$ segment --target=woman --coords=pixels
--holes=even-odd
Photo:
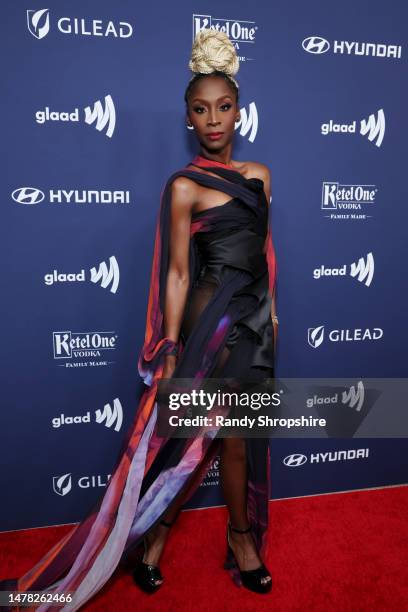
[[[147,592],[159,589],[163,580],[158,565],[169,528],[186,500],[197,489],[215,455],[221,455],[221,483],[230,518],[227,529],[227,556],[225,565],[236,583],[259,593],[268,593],[272,585],[271,576],[261,560],[265,550],[268,515],[269,475],[268,441],[264,439],[226,438],[203,436],[188,439],[159,437],[157,430],[157,385],[161,378],[189,378],[198,381],[211,377],[258,375],[259,381],[272,376],[277,319],[273,297],[276,267],[268,220],[270,177],[267,168],[260,163],[232,161],[231,156],[235,124],[239,119],[239,88],[233,76],[238,71],[238,59],[233,46],[224,33],[204,29],[195,38],[190,66],[194,74],[185,93],[188,126],[193,128],[201,149],[190,164],[170,177],[162,193],[151,276],[145,340],[139,359],[139,372],[147,385],[104,496],[98,502],[94,510],[20,579],[0,583],[2,589],[25,591],[34,590],[55,594],[74,592],[73,600],[63,609],[76,611],[104,585],[119,563],[131,565],[135,582]],[[50,602],[38,607],[41,612],[54,609]]]

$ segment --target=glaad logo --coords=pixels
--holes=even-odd
[[[353,277],[357,277],[357,280],[364,283],[367,287],[371,285],[374,273],[374,258],[372,252],[371,252],[366,255],[366,260],[361,256],[356,264],[354,261],[350,266],[349,274]],[[346,276],[347,272],[347,264],[345,264],[339,268],[330,268],[323,265],[313,270],[313,279],[320,279],[326,276]]]
[[[104,107],[100,100],[96,101],[91,109],[90,105],[84,109],[84,122],[90,125],[94,124],[97,131],[105,131],[107,137],[111,138],[114,132],[116,124],[116,112],[112,96],[108,95],[104,99]],[[45,107],[45,109],[36,111],[35,115],[36,123],[43,124],[48,121],[75,122],[80,122],[79,107],[70,112],[64,111],[51,111],[49,107]]]
[[[245,108],[240,108],[240,121],[235,124],[235,129],[239,128],[240,135],[244,137],[249,133],[248,139],[251,143],[255,140],[258,128],[258,115],[256,106],[254,102],[249,103],[249,109],[248,114]]]
[[[84,204],[96,203],[109,204],[130,203],[130,191],[126,190],[105,190],[49,189],[47,201],[52,204],[57,203],[61,204],[65,203]],[[37,204],[45,200],[45,192],[33,187],[21,187],[12,192],[12,199],[17,203],[27,205]]]
[[[297,467],[303,465],[308,461],[311,463],[317,463],[334,462],[346,460],[363,459],[367,459],[369,456],[369,448],[361,448],[359,449],[353,449],[334,451],[319,453],[311,453],[309,457],[301,454],[295,454],[289,455],[282,460],[285,466],[292,467]]]
[[[360,257],[357,263],[353,262],[350,269],[350,275],[353,277],[357,277],[358,282],[363,282],[368,287],[371,283],[373,278],[374,272],[374,258],[372,252],[368,252],[366,262],[363,257]]]
[[[365,119],[361,120],[360,125],[360,133],[367,136],[371,143],[375,139],[376,146],[380,147],[384,137],[385,129],[385,117],[383,109],[379,109],[378,113],[376,118],[374,114],[370,115],[367,121]]]
[[[360,123],[360,134],[364,136],[367,135],[368,140],[372,143],[375,139],[375,144],[377,147],[381,147],[385,132],[385,117],[383,109],[378,109],[376,118],[374,114],[370,115],[367,121],[364,118]],[[330,120],[329,123],[323,123],[321,126],[321,135],[327,135],[330,133],[356,133],[356,120],[349,124],[338,124]]]
[[[104,405],[103,411],[99,409],[95,411],[95,419],[96,423],[101,423],[109,428],[113,427],[116,432],[120,431],[123,420],[123,410],[119,399],[115,398],[113,402],[113,407],[112,409],[109,403]],[[62,413],[57,417],[52,418],[52,424],[53,428],[59,428],[64,425],[80,424],[85,423],[91,423],[91,414],[89,410],[85,415],[67,416]]]
[[[109,270],[105,261],[100,263],[97,271],[95,267],[90,269],[91,276],[90,280],[91,282],[100,284],[103,288],[107,288],[111,284],[110,291],[115,294],[119,285],[119,265],[114,255],[109,258]],[[57,282],[85,282],[85,269],[83,269],[78,273],[60,273],[56,270],[44,276],[44,281],[46,285],[53,285]]]
[[[95,126],[98,131],[102,131],[107,126],[106,134],[108,137],[112,137],[115,128],[116,120],[116,115],[113,101],[110,95],[105,96],[105,107],[103,108],[100,101],[95,102],[92,111],[90,106],[85,108],[85,122],[90,125],[95,122],[97,122]]]
[[[375,327],[371,329],[367,328],[343,329],[334,329],[327,333],[329,341],[334,342],[363,341],[378,340],[383,337],[383,329]],[[308,328],[307,336],[309,345],[314,348],[318,348],[323,343],[324,337],[324,325],[313,328]]]
[[[402,49],[401,45],[377,43],[370,43],[351,41],[353,42],[334,40],[332,44],[332,51],[336,54],[341,54],[378,57],[385,58],[397,59],[401,58]],[[305,51],[314,54],[322,54],[328,52],[331,46],[328,40],[318,36],[312,36],[305,38],[302,42],[302,46]]]
[[[132,36],[133,32],[133,28],[131,24],[127,22],[121,21],[115,24],[111,20],[105,23],[101,20],[72,17],[60,17],[57,22],[57,29],[61,34],[106,37],[111,36],[115,38],[128,38]],[[49,9],[42,9],[38,10],[27,10],[27,24],[29,32],[37,39],[42,39],[49,33],[50,27],[50,22]]]
[[[364,399],[365,393],[363,381],[359,381],[357,385],[357,390],[353,384],[348,391],[344,391],[342,394],[342,403],[345,404],[359,412],[364,404]]]
[[[112,474],[107,474],[105,478],[100,475],[88,475],[78,478],[76,483],[78,487],[82,489],[102,487],[106,487]],[[72,473],[68,473],[61,476],[53,476],[52,480],[53,482],[53,489],[55,493],[61,496],[67,495],[72,489]]]
[[[238,53],[239,60],[242,61],[252,60],[253,58],[240,55],[240,46],[242,43],[253,44],[256,42],[256,35],[258,28],[254,21],[228,19],[222,18],[217,18],[210,15],[193,14],[193,24],[192,39],[194,40],[197,33],[205,28],[223,32],[228,36]]]
[[[50,25],[49,13],[49,9],[42,9],[37,11],[33,10],[27,10],[27,24],[29,32],[37,39],[42,39],[49,33]]]
[[[113,410],[109,403],[105,404],[103,411],[102,412],[99,408],[96,412],[96,423],[104,423],[106,427],[110,428],[114,426],[115,431],[119,431],[122,425],[123,417],[123,412],[121,404],[118,398],[115,398],[113,402]]]
[[[90,271],[91,273],[91,282],[97,283],[101,280],[100,284],[103,288],[107,288],[111,284],[110,292],[116,293],[119,283],[119,267],[116,259],[113,255],[109,259],[109,270],[104,260],[99,265],[98,271],[94,266]]]
[[[32,187],[22,187],[14,190],[11,195],[13,200],[17,203],[27,205],[31,205],[39,203],[43,201],[45,197],[45,193],[36,188]]]
[[[362,381],[358,381],[357,388],[353,385],[346,391],[342,391],[341,403],[359,412],[360,412],[364,402],[364,386]],[[336,392],[331,395],[319,396],[315,394],[313,397],[307,398],[306,403],[307,408],[316,408],[330,406],[338,406],[338,393]]]
[[[364,219],[372,216],[365,213],[361,214],[358,212],[354,214],[354,211],[361,211],[363,205],[370,205],[375,203],[378,188],[374,185],[355,185],[341,184],[337,182],[331,182],[327,181],[322,183],[322,191],[321,210],[334,211],[340,210],[353,211],[352,213],[326,215],[332,219]]]

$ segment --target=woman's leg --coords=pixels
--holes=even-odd
[[[249,524],[247,512],[247,488],[248,478],[247,469],[246,446],[245,440],[241,438],[224,438],[222,442],[220,476],[223,495],[228,509],[231,526],[241,530],[248,528]],[[251,570],[260,567],[261,561],[254,540],[250,532],[242,534],[229,530],[229,542],[237,560],[238,565],[241,570]],[[270,576],[261,581],[265,583],[271,580]]]
[[[217,284],[210,280],[203,278],[196,286],[193,292],[184,317],[181,331],[184,341],[186,341],[197,323],[203,311],[217,288]],[[169,528],[159,523],[147,533],[145,540],[145,547],[146,551],[144,557],[144,562],[154,565],[158,565],[169,532]],[[184,502],[182,498],[176,498],[162,518],[168,524],[173,523],[176,519]],[[220,364],[224,364],[227,355],[223,353],[220,358]],[[161,582],[157,580],[157,585]]]
[[[247,504],[247,487],[248,479],[247,468],[246,445],[245,440],[240,438],[226,438],[222,440],[221,453],[221,484],[224,497],[228,510],[232,526],[241,529],[248,527]],[[230,531],[230,543],[239,565],[242,570],[250,570],[259,567],[261,562],[251,533],[241,534]],[[183,335],[186,340],[216,288],[213,283],[202,280],[194,292],[183,323]],[[158,564],[168,535],[169,529],[160,523],[146,535],[146,551],[144,559],[146,563]],[[226,345],[223,349],[211,376],[214,378],[237,374],[237,362],[233,363],[230,357],[235,348],[234,356],[242,366],[241,353],[238,345],[231,350]],[[172,523],[177,517],[181,509],[182,501],[176,499],[170,506],[163,518],[166,523]]]
[[[248,472],[247,449],[245,439],[241,438],[230,437],[222,439],[220,469],[221,485],[223,494],[228,510],[231,525],[237,529],[244,530],[249,526],[247,510],[248,480]],[[262,564],[253,538],[250,532],[242,534],[229,529],[229,541],[240,569],[245,571],[255,569]],[[237,345],[235,355],[228,361],[231,352],[227,347],[223,351],[222,356],[212,377],[219,377],[235,375],[238,370],[234,361],[234,357],[241,358],[242,354]],[[266,583],[270,581],[271,577],[262,578],[261,583]]]

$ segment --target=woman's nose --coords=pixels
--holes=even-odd
[[[209,112],[208,124],[211,125],[216,125],[220,123],[220,120],[218,119],[217,112],[214,110]]]

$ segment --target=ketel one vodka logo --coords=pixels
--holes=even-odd
[[[374,143],[377,147],[381,147],[385,132],[385,117],[383,109],[379,109],[376,116],[374,113],[369,116],[368,120],[364,119],[360,120],[360,134],[367,137],[369,141]],[[349,124],[343,124],[335,123],[331,119],[328,123],[323,123],[321,126],[321,131],[322,135],[327,135],[330,133],[356,133],[356,120]]]
[[[114,132],[116,124],[116,115],[115,106],[111,95],[106,95],[103,101],[98,100],[91,106],[84,107],[80,117],[80,110],[77,106],[73,111],[61,111],[51,110],[48,106],[43,110],[36,111],[35,117],[37,124],[44,124],[47,122],[69,122],[78,123],[82,121],[89,125],[93,125],[95,129],[106,134],[107,137],[111,138]]]
[[[254,102],[251,102],[248,107],[248,112],[245,107],[240,109],[240,120],[235,123],[235,131],[239,128],[239,132],[241,136],[246,137],[252,143],[255,139],[257,134],[258,128],[258,115],[256,105]],[[193,130],[193,126],[187,126],[188,129]]]
[[[130,23],[122,21],[115,23],[112,21],[105,21],[98,19],[93,19],[63,16],[56,19],[56,28],[58,33],[68,35],[78,35],[94,37],[128,38],[132,36],[133,32],[133,28]],[[27,10],[27,26],[30,33],[37,39],[42,39],[47,36],[50,30],[50,12],[48,8],[36,10]]]
[[[213,486],[217,486],[219,483],[220,471],[219,473],[220,467],[220,456],[216,456],[210,466],[207,472],[206,476],[203,480],[200,486],[203,487]]]
[[[317,280],[326,277],[339,277],[348,275],[355,278],[362,283],[369,287],[372,281],[374,273],[374,260],[373,253],[369,252],[365,259],[361,256],[357,262],[351,263],[347,274],[347,264],[337,268],[333,268],[322,265],[320,267],[313,270],[313,278]]]
[[[322,185],[322,192],[321,209],[330,213],[325,216],[331,219],[365,219],[373,216],[362,211],[368,207],[371,213],[371,207],[375,204],[378,188],[373,184],[341,184],[337,182],[325,181]]]
[[[374,328],[335,329],[330,330],[327,334],[328,342],[348,342],[369,341],[380,340],[383,336],[383,328],[372,327]],[[317,348],[322,345],[325,335],[325,329],[324,325],[316,327],[308,328],[307,335],[308,344],[313,348]]]
[[[105,351],[111,351],[116,349],[117,341],[117,334],[114,332],[83,332],[59,331],[53,333],[53,351],[54,359],[59,360],[64,360],[64,366],[66,360],[82,358],[100,358]]]
[[[341,404],[359,413],[364,403],[365,391],[363,381],[360,380],[356,385],[358,386],[352,385],[346,390],[342,391],[340,400]],[[316,394],[306,399],[306,408],[316,408],[330,406],[337,406],[339,402],[339,396],[338,392],[326,395],[318,395]]]
[[[95,411],[95,415],[94,422],[101,424],[118,432],[120,431],[123,421],[123,410],[119,398],[115,398],[113,401],[112,406],[108,403],[104,405],[103,410],[99,409]],[[56,429],[68,425],[91,423],[91,412],[87,411],[84,415],[68,416],[62,413],[57,417],[52,417],[52,426]]]
[[[75,486],[81,489],[85,489],[102,487],[106,487],[112,474],[107,474],[106,476],[98,475],[88,475],[82,476],[75,480]],[[53,491],[58,495],[63,496],[67,495],[73,489],[73,478],[71,473],[67,473],[59,476],[52,476]]]
[[[331,49],[334,54],[362,56],[368,56],[384,58],[399,59],[401,58],[402,49],[401,45],[377,43],[370,43],[353,41],[335,40],[331,43],[325,38],[318,36],[309,36],[302,41],[302,47],[307,52],[316,55],[327,53]]]
[[[193,14],[193,24],[192,39],[193,42],[198,32],[205,28],[224,32],[229,38],[236,49],[240,61],[252,60],[252,46],[255,43],[258,27],[254,21],[219,18],[209,15]],[[240,46],[244,43],[244,47]]]
[[[90,269],[90,276],[89,280],[105,289],[109,289],[112,293],[116,293],[119,285],[119,280],[120,276],[118,263],[115,256],[111,256],[109,259],[109,268],[104,260],[99,265],[98,269],[94,267]],[[45,274],[44,279],[45,284],[50,286],[57,283],[74,282],[86,282],[85,269],[83,269],[77,273],[65,273],[55,270],[51,273]]]

